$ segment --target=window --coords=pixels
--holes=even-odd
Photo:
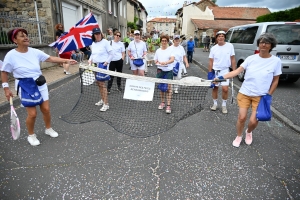
[[[227,31],[229,32],[226,33],[226,37],[225,41],[228,42],[229,42],[229,40],[233,30],[231,29]]]
[[[122,16],[122,2],[121,0],[119,6],[120,10],[119,13],[120,11],[120,16]]]
[[[114,0],[113,5],[113,13],[115,17],[117,16],[116,9],[116,2]]]
[[[278,44],[295,45],[300,45],[300,25],[293,25],[285,24],[281,24],[279,25],[269,25],[267,28],[266,32],[272,33],[275,37],[277,40]]]
[[[108,12],[112,12],[111,5],[111,0],[108,0]]]
[[[258,26],[253,26],[251,27],[242,27],[234,30],[232,36],[232,37],[230,42],[233,43],[252,44],[253,44],[258,28]]]

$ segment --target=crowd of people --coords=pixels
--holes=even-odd
[[[51,119],[48,88],[40,67],[40,62],[52,62],[62,64],[65,74],[69,74],[69,66],[83,60],[83,56],[87,57],[89,64],[108,70],[122,72],[124,61],[129,64],[133,75],[142,76],[147,75],[147,68],[156,65],[157,69],[156,77],[162,79],[179,80],[188,73],[186,69],[192,61],[196,45],[192,36],[187,42],[185,36],[175,35],[171,37],[166,34],[161,34],[159,38],[154,38],[152,34],[143,37],[138,29],[128,33],[122,38],[121,31],[110,29],[106,38],[100,28],[93,28],[92,37],[93,42],[91,46],[61,54],[57,57],[50,56],[39,50],[29,47],[30,42],[27,31],[21,28],[16,28],[8,32],[8,38],[18,46],[6,54],[1,70],[2,86],[7,99],[13,96],[8,84],[8,74],[12,73],[16,81],[15,86],[26,90],[19,82],[31,80],[29,87],[34,87],[37,94],[41,96],[42,101],[26,108],[27,113],[26,124],[28,135],[28,141],[33,147],[40,144],[34,130],[34,126],[37,113],[36,107],[39,106],[42,113],[45,125],[45,134],[55,138],[59,134],[51,127]],[[204,50],[210,49],[208,71],[213,74],[213,82],[212,96],[213,104],[210,109],[215,112],[218,107],[218,88],[222,87],[222,113],[228,114],[227,105],[229,80],[245,70],[245,80],[242,85],[237,96],[239,111],[236,125],[237,135],[232,145],[239,148],[242,140],[243,131],[247,117],[248,110],[251,106],[252,111],[245,134],[245,142],[248,146],[253,142],[252,134],[258,123],[256,116],[256,110],[262,95],[272,95],[277,87],[281,70],[281,60],[270,53],[277,43],[275,37],[269,33],[262,34],[257,40],[257,46],[260,53],[248,57],[237,69],[233,45],[225,41],[227,34],[223,31],[218,31],[216,35],[214,47],[207,46],[213,39],[206,36]],[[94,104],[101,107],[99,111],[104,112],[109,109],[108,98],[115,78],[111,75],[108,80],[104,79],[97,79],[97,84],[99,88],[100,100]],[[172,93],[178,94],[180,89],[178,85],[167,84],[167,89],[160,89],[160,103],[157,108],[171,114]],[[57,25],[56,39],[64,34],[62,23]],[[117,77],[116,83],[118,92],[122,91],[121,78]],[[146,59],[147,54],[154,54],[152,59]],[[176,65],[179,72],[175,75],[173,71]],[[219,79],[226,79],[222,82],[214,82]],[[22,92],[17,94],[23,99]]]

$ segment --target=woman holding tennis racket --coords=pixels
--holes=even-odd
[[[172,51],[172,47],[168,47],[169,37],[168,35],[164,35],[160,37],[161,47],[162,48],[157,49],[157,50],[154,57],[155,63],[157,66],[157,73],[156,78],[168,79],[172,80],[173,78],[173,68],[174,56]],[[166,108],[166,113],[169,114],[171,113],[171,104],[172,90],[172,86],[173,85],[169,84],[168,85],[167,91],[160,91],[161,102],[158,108],[158,109],[162,110],[165,106]],[[165,103],[166,101],[167,105],[166,107]]]
[[[88,61],[89,64],[95,63],[100,68],[107,69],[109,64],[111,61],[113,57],[113,49],[111,45],[110,46],[110,42],[105,39],[102,32],[101,32],[100,28],[94,28],[92,32],[92,38],[93,42],[91,46],[92,52],[92,53]],[[97,85],[98,85],[101,98],[99,102],[95,103],[96,106],[101,106],[102,104],[102,108],[99,110],[102,112],[108,111],[109,107],[107,93],[107,89],[105,84],[105,80],[97,80]]]
[[[174,80],[180,80],[181,78],[182,72],[184,68],[185,67],[183,62],[185,62],[187,69],[189,66],[189,65],[184,48],[180,45],[180,35],[176,35],[174,36],[173,45],[170,47],[172,48],[172,52],[174,56],[175,60],[174,63],[176,64],[178,61],[179,65],[179,70],[177,76],[174,76]],[[174,85],[174,93],[177,94],[178,92],[178,85]]]
[[[43,100],[40,105],[40,109],[42,113],[46,129],[44,133],[52,137],[57,137],[58,133],[52,129],[51,124],[51,120],[48,89],[46,81],[42,75],[42,72],[40,68],[40,62],[67,63],[73,64],[78,63],[74,60],[70,59],[66,59],[50,56],[39,50],[29,47],[29,41],[28,34],[26,30],[22,28],[17,28],[8,32],[7,37],[8,35],[9,40],[17,45],[17,47],[6,54],[1,72],[2,84],[7,100],[10,100],[10,97],[13,97],[12,91],[9,89],[8,80],[8,74],[12,73],[16,81],[15,85],[18,86],[19,82],[23,79],[32,79],[34,83],[36,83],[39,92]],[[26,124],[29,136],[27,137],[29,143],[33,146],[39,145],[40,141],[38,140],[34,131],[34,127],[37,114],[36,106],[26,107],[27,115]],[[21,100],[23,95],[19,93]]]
[[[253,142],[252,134],[253,130],[257,127],[258,123],[256,116],[256,112],[261,96],[268,94],[271,96],[277,87],[279,79],[280,74],[282,73],[281,68],[281,60],[277,57],[271,54],[270,53],[277,43],[276,39],[273,34],[269,33],[265,33],[260,36],[257,40],[257,45],[259,49],[259,54],[257,54],[247,57],[240,67],[233,71],[222,76],[219,76],[218,79],[228,79],[236,76],[241,73],[245,70],[245,77],[242,85],[237,96],[237,100],[239,108],[239,112],[237,122],[236,124],[237,136],[232,144],[235,147],[239,147],[241,144],[244,126],[247,119],[247,115],[249,107],[251,106],[252,110],[248,124],[248,127],[245,132],[246,133],[245,142],[248,146]]]

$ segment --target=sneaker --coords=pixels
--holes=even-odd
[[[168,106],[166,108],[166,113],[169,114],[171,113],[171,108],[172,107]]]
[[[66,70],[64,70],[64,74],[66,74]]]
[[[120,92],[122,92],[122,88],[120,87],[119,87],[116,89]]]
[[[28,139],[28,141],[32,146],[36,146],[40,144],[40,141],[37,139],[36,134],[31,134],[33,135],[29,135],[27,139]]]
[[[252,132],[250,133],[247,132],[249,130],[246,130],[245,144],[246,142],[247,145],[251,145],[251,144],[253,140],[252,136]]]
[[[148,67],[151,65],[147,64]]]
[[[109,109],[109,105],[103,104],[102,108],[99,110],[102,112],[104,112],[108,110]]]
[[[97,106],[101,106],[103,103],[103,101],[102,99],[98,102],[94,104]]]
[[[67,71],[68,72],[65,72],[66,75],[70,75],[71,73]]]
[[[189,74],[185,73],[184,72],[183,76],[187,76]]]
[[[161,103],[158,108],[158,109],[162,110],[165,106],[165,103]]]
[[[217,105],[215,104],[210,108],[212,111],[216,111],[217,107]]]
[[[147,72],[144,72],[145,77],[147,74]]]
[[[151,63],[150,66],[153,66]]]
[[[107,89],[107,93],[110,94],[110,89]]]
[[[228,112],[226,106],[222,106],[222,112],[223,114],[227,114]]]
[[[238,148],[239,147],[242,140],[242,136],[237,136],[233,142],[232,144],[233,146]]]
[[[174,93],[177,94],[178,94],[178,90],[174,90]]]
[[[51,128],[45,130],[45,134],[55,138],[56,137],[58,137],[58,133]]]

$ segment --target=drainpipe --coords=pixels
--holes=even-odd
[[[41,38],[40,26],[39,22],[38,13],[36,0],[34,0],[36,15],[37,24],[38,28],[39,40],[40,45],[42,43]]]
[[[56,12],[57,22],[60,23],[61,23],[60,14],[60,9],[59,5],[58,0],[56,0],[55,3],[56,8]]]

